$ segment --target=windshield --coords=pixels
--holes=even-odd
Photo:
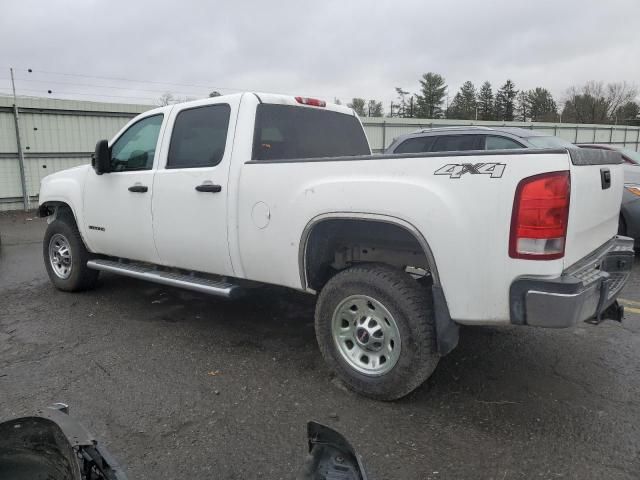
[[[636,164],[640,164],[640,152],[635,151],[628,148],[619,148],[618,150]]]
[[[532,137],[527,137],[527,141],[537,148],[578,148],[570,142],[555,136],[534,136]]]

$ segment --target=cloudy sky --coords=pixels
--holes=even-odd
[[[355,96],[383,100],[386,106],[395,97],[394,86],[417,92],[419,77],[429,70],[445,76],[452,96],[464,80],[472,80],[477,86],[487,79],[496,87],[510,77],[518,88],[547,87],[560,99],[569,86],[591,80],[640,82],[640,0],[520,0],[374,1],[346,0],[196,1],[164,2],[157,0],[100,1],[94,0],[60,1],[3,0],[0,10],[0,92],[9,92],[8,66],[15,66],[19,94],[53,96],[70,98],[149,103],[167,90],[179,96],[202,96],[214,88],[222,92],[252,90],[300,94],[347,100]]]

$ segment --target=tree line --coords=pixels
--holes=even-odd
[[[637,124],[640,106],[636,99],[639,91],[636,87],[625,82],[609,83],[591,81],[581,86],[572,86],[568,91],[561,109],[549,90],[542,87],[537,87],[530,90],[518,90],[513,80],[508,80],[494,92],[491,82],[485,81],[478,90],[472,81],[466,81],[449,102],[448,87],[443,76],[432,71],[424,74],[420,80],[420,91],[412,93],[400,87],[395,88],[397,99],[391,103],[387,117],[413,118],[514,121],[588,123]],[[362,98],[353,98],[348,106],[354,109],[360,117],[381,117],[385,115],[382,103],[375,100],[366,100]]]

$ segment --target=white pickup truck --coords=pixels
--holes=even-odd
[[[52,174],[43,180],[40,192],[40,216],[50,216],[42,250],[49,277],[57,289],[73,291],[94,287],[100,270],[226,297],[235,297],[260,284],[280,285],[318,295],[315,322],[318,343],[325,360],[349,387],[362,394],[385,401],[402,397],[423,383],[458,340],[458,324],[568,327],[583,321],[620,320],[623,312],[615,299],[629,276],[633,260],[633,240],[616,236],[624,177],[619,154],[587,149],[475,151],[428,154],[373,155],[358,117],[350,109],[310,98],[244,93],[152,109],[132,120],[110,141],[99,141],[92,164]]]

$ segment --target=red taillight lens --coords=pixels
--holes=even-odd
[[[547,260],[562,258],[564,254],[569,210],[570,188],[570,176],[568,171],[541,174],[523,179],[519,184],[516,190],[512,216],[509,249],[510,258]]]
[[[295,98],[297,102],[306,105],[314,106],[319,107],[326,107],[326,102],[318,99],[305,97],[296,96]]]

